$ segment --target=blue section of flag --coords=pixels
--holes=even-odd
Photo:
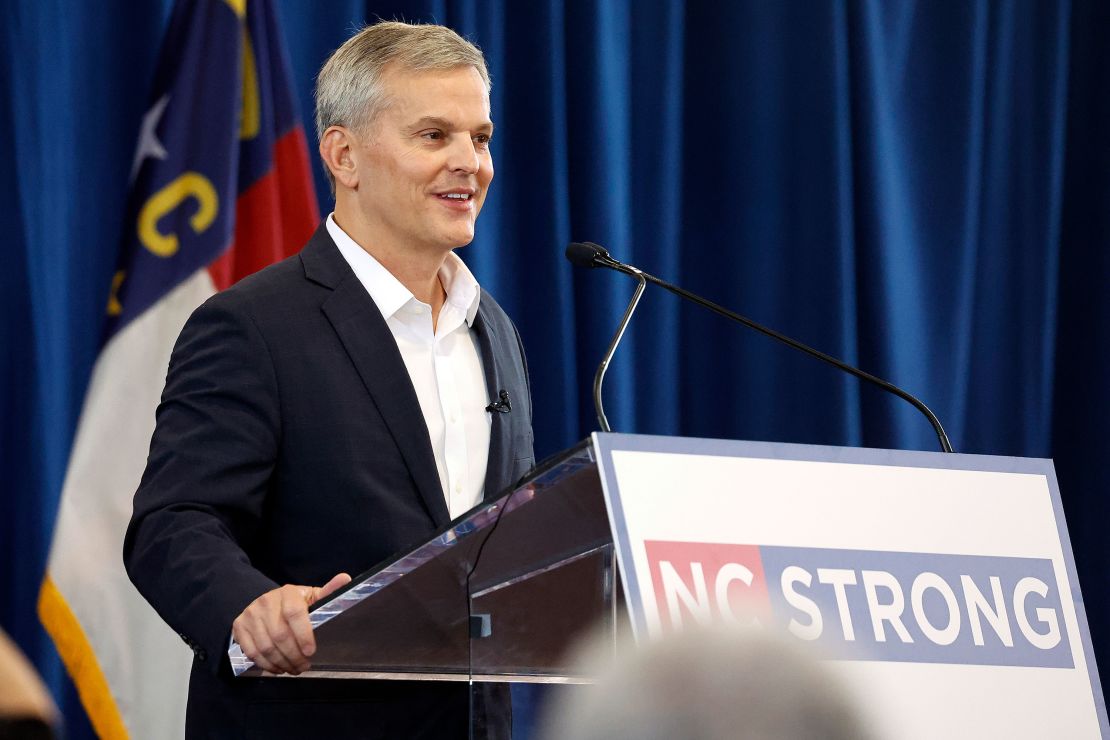
[[[292,94],[290,66],[280,34],[275,9],[268,0],[264,2],[253,0],[247,7],[247,23],[256,64],[262,125],[257,136],[241,141],[239,168],[239,189],[240,193],[267,173],[273,167],[273,148],[276,140],[299,124],[296,106]]]
[[[288,89],[289,73],[273,9],[267,0],[249,0],[245,22],[225,0],[180,0],[175,6],[162,48],[158,68],[138,149],[139,163],[128,201],[119,266],[109,305],[105,341],[195,272],[213,262],[230,246],[234,231],[237,195],[272,169],[274,141],[296,124],[296,112]],[[248,33],[254,72],[244,75],[244,28]],[[251,94],[243,95],[244,79],[256,90],[257,114],[252,113]],[[255,120],[259,126],[241,125],[241,118]]]

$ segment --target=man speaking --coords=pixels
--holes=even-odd
[[[315,645],[307,608],[363,571],[429,538],[452,519],[511,484],[533,465],[530,395],[522,346],[514,326],[452,250],[473,241],[476,220],[493,177],[488,73],[480,50],[445,27],[385,22],[363,29],[334,53],[318,75],[316,119],[320,155],[335,189],[335,209],[301,252],[212,297],[192,315],[174,348],[148,460],[123,549],[129,576],[143,595],[194,650],[186,730],[187,737],[465,737],[470,703],[467,684],[305,679],[232,679],[226,655],[230,637],[266,672],[298,674],[309,668]],[[489,713],[494,736],[506,731],[500,704],[489,691],[476,710]],[[485,408],[508,394],[511,413],[490,413]]]

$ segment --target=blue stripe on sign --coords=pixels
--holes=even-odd
[[[823,647],[837,658],[870,660],[1070,668],[1074,666],[1054,570],[1050,559],[764,546],[760,549],[774,615],[780,626]]]

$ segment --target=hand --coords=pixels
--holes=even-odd
[[[308,607],[349,583],[352,577],[344,572],[335,576],[322,587],[312,587],[289,584],[265,593],[253,601],[233,622],[232,635],[247,657],[265,671],[275,674],[286,673],[297,675],[310,668],[310,657],[315,654],[316,644],[308,613]]]

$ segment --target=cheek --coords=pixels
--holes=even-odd
[[[480,199],[477,210],[480,210],[485,201],[488,196],[489,191],[489,187],[494,175],[492,164],[488,169],[483,167],[478,176],[480,191]]]

